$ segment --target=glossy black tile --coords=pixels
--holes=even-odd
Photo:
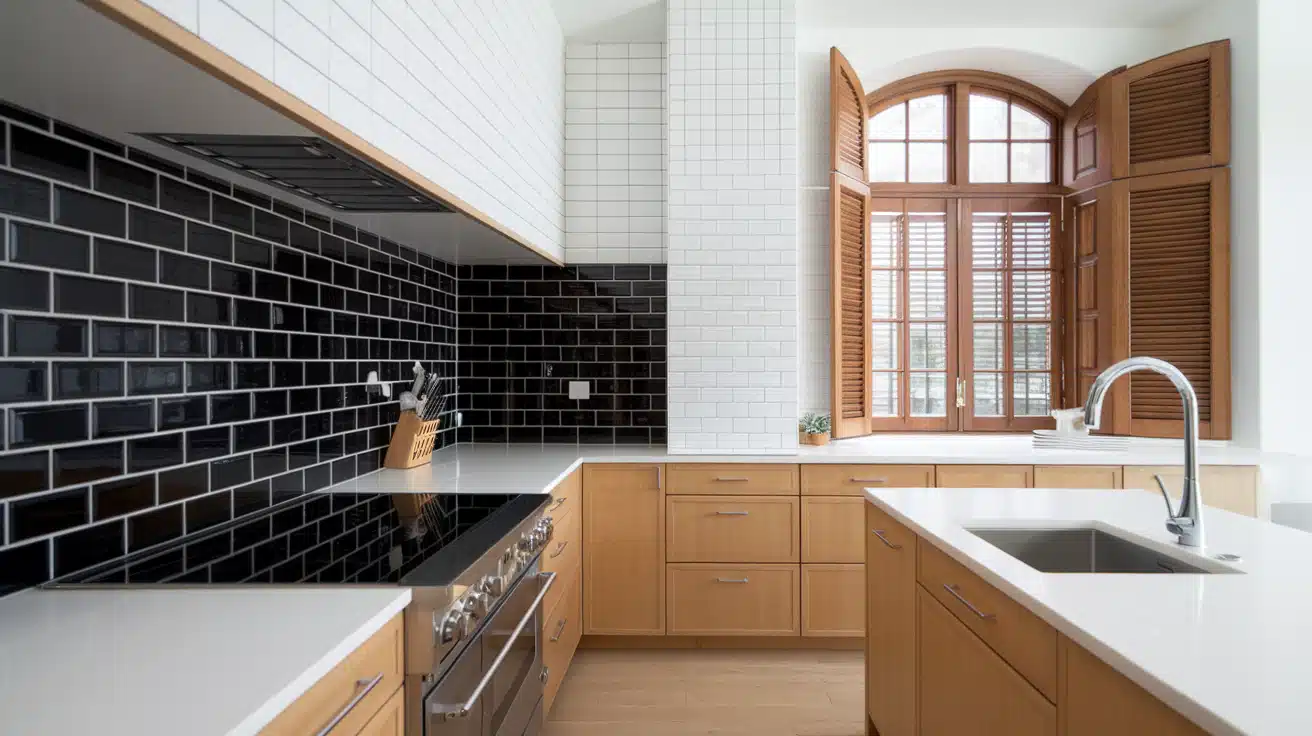
[[[281,333],[256,332],[254,343],[254,357],[261,358],[288,358],[289,346],[288,335]]]
[[[234,388],[246,390],[261,389],[271,387],[272,375],[269,364],[265,362],[241,362],[236,364],[236,378]]]
[[[254,416],[260,418],[267,418],[276,417],[288,413],[288,392],[276,390],[259,392],[254,395]]]
[[[271,423],[267,421],[258,421],[239,425],[234,428],[234,451],[239,452],[257,449],[268,446],[271,438]]]
[[[188,322],[213,325],[231,325],[231,298],[195,292],[188,292],[186,296]]]
[[[287,301],[288,287],[288,281],[286,277],[257,270],[255,274],[255,294],[257,298],[275,301]]]
[[[241,296],[251,296],[253,289],[253,276],[250,270],[244,268],[215,263],[211,265],[211,291]]]
[[[128,472],[137,472],[167,467],[180,464],[184,461],[183,452],[183,436],[180,432],[130,440],[127,442],[128,464]],[[161,421],[163,415],[161,410]]]
[[[185,503],[185,520],[187,533],[192,534],[231,520],[232,516],[232,498],[229,492],[208,494]]]
[[[141,395],[178,393],[183,390],[182,363],[164,363],[143,362],[129,364],[128,381],[128,395]]]
[[[183,508],[181,504],[159,508],[153,511],[129,517],[127,521],[129,551],[134,552],[161,544],[181,537],[183,533]]]
[[[45,401],[47,394],[46,376],[47,372],[47,364],[43,362],[0,362],[0,403],[8,403],[38,401]]]
[[[0,212],[41,220],[48,220],[50,216],[50,183],[14,172],[0,170]]]
[[[210,421],[216,424],[247,420],[251,418],[251,395],[245,392],[232,394],[214,395],[210,397]]]
[[[48,311],[50,307],[50,275],[41,271],[4,267],[0,267],[0,309],[13,309],[39,311]]]
[[[210,462],[211,480],[211,485],[213,489],[226,488],[252,481],[251,455],[240,455],[235,457]]]
[[[149,170],[109,157],[96,155],[94,168],[95,172],[95,188],[107,194],[153,206],[156,202],[156,174]]]
[[[160,326],[159,331],[159,351],[161,357],[208,357],[209,335],[205,328],[195,328]]]
[[[206,425],[208,421],[208,404],[205,396],[195,396],[186,398],[160,399],[158,403],[158,424],[161,431]]]
[[[78,399],[122,396],[124,392],[124,369],[122,363],[112,362],[54,362],[52,368],[54,399]]]
[[[159,189],[159,206],[163,209],[195,219],[208,220],[210,215],[210,193],[203,189],[166,177],[161,177]]]
[[[141,150],[129,147],[127,153],[127,159],[147,167],[157,172],[170,175],[180,179],[185,177],[185,169],[181,166],[165,160],[159,157]]]
[[[92,496],[93,520],[99,521],[125,515],[155,506],[155,475],[140,475],[131,477],[99,483],[92,487]]]
[[[84,314],[102,316],[125,316],[124,284],[120,282],[65,275],[54,275],[54,295],[55,311],[66,314]]]
[[[235,313],[235,325],[239,327],[263,329],[269,329],[271,322],[270,318],[271,308],[267,302],[244,299],[234,299]]]
[[[0,499],[50,489],[49,460],[49,451],[44,451],[10,454],[0,456]]]
[[[212,197],[212,222],[216,225],[240,232],[249,234],[252,232],[253,222],[252,208],[248,205],[226,197],[216,195]]]
[[[254,210],[254,234],[258,237],[280,243],[287,243],[289,236],[288,232],[289,224],[286,219],[276,214],[260,210]]]
[[[304,255],[295,251],[284,248],[274,248],[273,259],[275,272],[291,276],[304,276]]]
[[[216,428],[198,429],[187,432],[186,441],[187,462],[192,462],[226,456],[231,453],[230,430],[225,426]]]
[[[155,357],[155,325],[111,322],[94,322],[93,327],[93,354],[98,357]]]
[[[16,168],[85,187],[90,184],[90,152],[83,148],[46,135],[11,125],[10,134],[10,165]]]
[[[119,237],[124,236],[126,228],[125,213],[125,205],[119,201],[56,185],[54,201],[54,222],[59,225],[80,230]]]
[[[54,538],[54,575],[57,577],[69,574],[124,555],[126,548],[126,524],[120,520],[99,524],[79,530]]]
[[[226,362],[188,362],[187,367],[187,392],[205,392],[225,390],[231,388],[231,364]]]
[[[10,540],[17,542],[86,524],[89,520],[88,489],[82,488],[10,502]]]
[[[195,222],[187,222],[187,248],[188,252],[198,255],[220,260],[231,261],[233,257],[233,234],[225,230],[200,224]]]
[[[164,321],[183,321],[185,314],[185,295],[183,291],[133,285],[128,290],[129,308],[129,316],[135,319],[146,319]]]
[[[242,236],[236,236],[234,244],[234,260],[238,263],[266,269],[272,267],[272,247],[266,243]]]
[[[160,276],[161,283],[182,287],[205,290],[209,288],[209,262],[203,259],[169,252],[161,252],[159,256]]]
[[[178,217],[132,205],[129,209],[129,240],[180,250],[184,250],[186,235],[185,221]]]
[[[102,443],[55,449],[52,453],[53,484],[58,487],[90,482],[123,474],[124,462],[124,444],[120,441]]]
[[[9,447],[14,449],[78,441],[87,439],[87,423],[88,409],[85,404],[72,405],[36,406],[9,410]]]
[[[139,281],[156,281],[156,251],[122,242],[96,238],[94,245],[94,269],[97,274],[111,276]]]
[[[253,341],[249,332],[234,330],[227,330],[213,329],[211,333],[211,353],[213,357],[238,358],[246,358],[251,357],[252,345]]]
[[[277,448],[258,452],[252,454],[253,472],[253,478],[263,478],[285,472],[287,468],[287,448]]]
[[[9,232],[10,256],[14,262],[57,269],[90,271],[90,240],[88,236],[73,232],[24,223],[11,222]]]

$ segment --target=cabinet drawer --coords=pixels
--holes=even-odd
[[[865,632],[865,570],[863,564],[803,564],[801,568],[802,602],[802,635],[812,637],[863,637]]]
[[[1034,487],[1039,488],[1109,489],[1118,489],[1122,487],[1122,469],[1118,466],[1035,466]]]
[[[797,636],[800,632],[799,565],[746,565],[668,564],[667,569],[667,632],[671,635],[761,635]]]
[[[799,498],[794,496],[669,496],[667,500],[667,553],[669,562],[797,562],[799,553]]]
[[[1056,702],[1056,664],[1057,634],[1053,628],[1020,605],[926,541],[921,539],[919,543],[917,579],[923,587],[1030,682],[1050,701]]]
[[[937,488],[1026,488],[1033,487],[1033,467],[1028,465],[939,465],[936,470]]]
[[[582,468],[576,470],[555,486],[551,491],[552,500],[546,509],[545,513],[550,516],[558,523],[575,512],[581,504],[582,488]]]
[[[390,698],[364,727],[360,732],[358,736],[405,736],[405,704],[404,689],[396,691]]]
[[[767,495],[796,495],[799,491],[798,466],[789,464],[672,464],[668,465],[668,477],[667,494]]]
[[[544,619],[544,630],[543,661],[548,670],[548,676],[545,688],[543,705],[544,715],[550,711],[551,706],[568,669],[582,634],[581,607],[581,576],[575,571],[566,579],[559,579],[558,587],[562,587],[562,594],[555,606]]]
[[[341,713],[343,717],[330,732],[336,736],[355,736],[402,685],[404,670],[404,649],[402,619],[399,615],[353,652],[271,722],[261,733],[267,736],[301,736],[307,733],[318,733]]]
[[[864,508],[868,502],[862,497],[803,497],[802,502],[801,562],[834,563],[861,563],[865,561]]]
[[[812,464],[801,466],[801,494],[806,495],[842,495],[863,496],[866,487],[933,487],[935,482],[935,468],[929,465],[844,465]]]
[[[543,602],[544,610],[550,610],[560,598],[566,587],[564,578],[576,575],[581,563],[582,533],[581,514],[569,514],[555,528],[551,539],[541,553],[541,571],[546,572],[556,572],[560,579],[558,583],[552,586]]]

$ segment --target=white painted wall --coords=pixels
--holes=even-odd
[[[665,257],[665,43],[569,43],[565,63],[566,208],[565,261],[569,263],[665,263]]]
[[[669,447],[683,453],[792,452],[797,446],[797,170],[794,0],[668,0],[669,138]]]
[[[498,0],[494,2],[445,2],[437,0],[145,0],[163,14],[489,216],[540,249],[559,258],[564,256],[564,124],[563,35],[548,0]]]

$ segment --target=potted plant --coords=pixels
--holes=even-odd
[[[818,446],[827,445],[830,439],[831,423],[829,415],[808,412],[799,420],[799,441],[803,444]]]

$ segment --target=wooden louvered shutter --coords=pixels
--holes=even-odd
[[[872,397],[871,392],[871,286],[869,186],[834,172],[831,176],[831,258],[832,326],[831,386],[832,430],[835,438],[868,434],[871,430]]]
[[[867,129],[868,117],[864,91],[860,81],[850,65],[837,48],[831,48],[830,130],[831,138],[831,170],[845,175],[863,183],[869,181],[868,168]]]
[[[1112,126],[1112,80],[1124,71],[1125,67],[1120,67],[1106,74],[1085,90],[1070,107],[1063,122],[1062,146],[1063,185],[1078,190],[1086,189],[1111,180],[1111,146],[1109,133]]]
[[[1067,197],[1065,218],[1068,250],[1066,257],[1068,310],[1065,377],[1066,406],[1072,408],[1082,407],[1097,374],[1125,355],[1116,355],[1113,336],[1128,332],[1128,307],[1116,300],[1117,249],[1109,225],[1116,220],[1118,203],[1111,186],[1103,186]],[[1114,398],[1105,403],[1101,432],[1117,432],[1116,402]]]
[[[1136,178],[1115,183],[1126,217],[1128,252],[1123,290],[1129,303],[1127,355],[1156,357],[1171,363],[1184,372],[1198,393],[1201,437],[1212,439],[1230,438],[1229,251],[1229,172],[1225,167]],[[1128,397],[1122,395],[1118,409],[1118,424],[1132,435],[1173,437],[1182,435],[1180,398],[1167,379],[1141,371],[1130,376]]]
[[[1113,116],[1117,134],[1112,171],[1116,179],[1225,165],[1229,164],[1229,41],[1219,41],[1178,51],[1129,68],[1114,78]]]

